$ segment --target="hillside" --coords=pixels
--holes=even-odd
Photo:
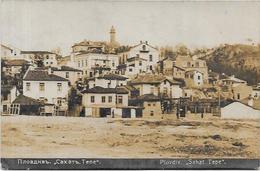
[[[209,69],[219,73],[224,73],[230,75],[234,75],[239,78],[246,80],[250,85],[258,83],[260,80],[260,45],[255,46],[251,45],[248,45],[236,44],[234,45],[228,45],[220,46],[216,48],[210,53],[203,57],[207,62]]]

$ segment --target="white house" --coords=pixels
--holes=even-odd
[[[145,42],[141,41],[138,45],[134,46],[126,51],[119,54],[119,64],[125,66],[120,68],[121,75],[122,74],[130,77],[142,72],[151,73],[155,72],[157,69],[157,63],[159,60],[159,50],[152,46],[146,41]]]
[[[57,60],[58,54],[52,52],[46,51],[21,51],[21,54],[23,58],[24,59],[33,63],[37,63],[38,61],[42,61],[45,67],[46,66],[50,66],[54,67],[57,66]]]
[[[94,53],[82,53],[74,56],[72,53],[71,60],[72,61],[71,63],[73,68],[77,68],[83,71],[83,76],[88,77],[92,77],[101,74],[110,73],[108,72],[116,73],[117,69],[118,61],[118,56],[114,54]]]
[[[101,75],[97,77],[93,77],[88,79],[88,84],[89,88],[94,88],[92,87],[99,86],[105,88],[115,88],[119,86],[122,86],[127,84],[127,79],[129,79],[120,75],[110,73],[110,74]]]
[[[162,75],[148,74],[144,74],[146,75],[140,75],[134,79],[130,81],[130,85],[134,86],[137,90],[138,89],[140,94],[139,95],[149,94],[153,94],[157,96],[165,96],[173,98],[177,98],[182,97],[182,88],[180,88],[180,87],[182,83],[176,80],[171,80],[167,78]]]
[[[23,79],[23,94],[28,97],[39,100],[45,103],[52,104],[54,104],[58,109],[60,111],[66,112],[68,107],[67,102],[68,102],[69,80],[53,74],[47,71],[37,70],[32,70],[28,69]]]
[[[96,87],[89,89],[86,90],[82,92],[83,94],[82,104],[85,108],[85,114],[86,116],[99,117],[130,117],[134,115],[135,114],[135,110],[130,108],[128,105],[128,92],[126,89],[117,87],[118,88],[105,88],[97,86]]]
[[[203,73],[197,70],[188,70],[190,71],[186,71],[185,74],[185,80],[186,86],[191,87],[195,87],[202,86],[204,82],[205,78],[204,80],[204,76]]]
[[[260,119],[260,110],[258,109],[256,109],[248,105],[244,104],[240,102],[234,102],[226,106],[221,108],[221,118],[226,119]]]

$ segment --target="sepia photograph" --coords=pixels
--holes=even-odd
[[[260,1],[179,1],[169,0],[165,1],[91,0],[35,0],[0,0],[1,90],[1,169],[169,169],[220,168],[255,169],[259,168],[260,148]]]

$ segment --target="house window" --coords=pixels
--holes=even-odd
[[[139,54],[136,54],[136,57],[139,57]]]
[[[48,62],[45,63],[48,64]]]
[[[62,83],[57,83],[57,89],[58,91],[62,91]]]
[[[26,91],[30,91],[30,85],[31,85],[28,81],[26,84]]]
[[[150,64],[150,70],[153,70],[153,68]]]
[[[152,55],[149,55],[149,61],[153,61],[153,59]]]
[[[78,61],[78,67],[80,67],[80,61]]]
[[[166,85],[167,81],[165,79],[164,81],[164,85]]]
[[[151,106],[150,102],[149,104],[148,102],[148,106]]]
[[[46,59],[49,59],[49,55],[48,56],[47,54]]]
[[[150,116],[154,116],[154,111],[150,111]]]
[[[106,99],[106,97],[104,96],[102,96],[102,103],[105,103]]]
[[[142,66],[142,61],[139,61],[139,66]]]
[[[85,66],[87,66],[87,59],[85,62]]]
[[[87,75],[87,71],[85,71],[86,76]]]
[[[202,79],[201,78],[201,76],[198,76],[198,80]]]
[[[129,72],[132,72],[133,71],[132,68],[129,68]]]
[[[106,62],[104,59],[103,61],[104,65]]]
[[[113,68],[115,65],[114,61],[112,64]]]
[[[153,105],[154,106],[156,106],[155,102]]]
[[[3,96],[3,100],[8,100],[8,94],[4,94]]]
[[[69,72],[66,72],[66,78],[69,78]]]
[[[123,97],[122,96],[118,96],[118,104],[122,104],[123,102]]]
[[[91,96],[91,103],[94,103],[95,101],[95,96]]]
[[[237,94],[237,98],[239,101],[240,97],[240,93]]]
[[[39,83],[39,90],[41,91],[45,91],[45,83]]]
[[[186,98],[188,96],[186,92],[185,95]]]
[[[167,94],[167,88],[165,86],[163,89],[163,94]]]
[[[109,96],[108,98],[108,102],[111,103],[112,101],[112,96]]]
[[[142,47],[143,51],[147,50],[146,49],[146,46],[144,44]]]
[[[62,106],[62,98],[58,98],[57,101],[58,106]]]
[[[50,62],[50,64],[53,64],[53,62]]]

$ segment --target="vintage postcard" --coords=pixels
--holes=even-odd
[[[260,150],[260,1],[165,1],[91,0],[87,1],[79,0],[35,0],[0,0],[1,89],[1,169],[155,169],[231,169],[255,169],[259,168]]]

